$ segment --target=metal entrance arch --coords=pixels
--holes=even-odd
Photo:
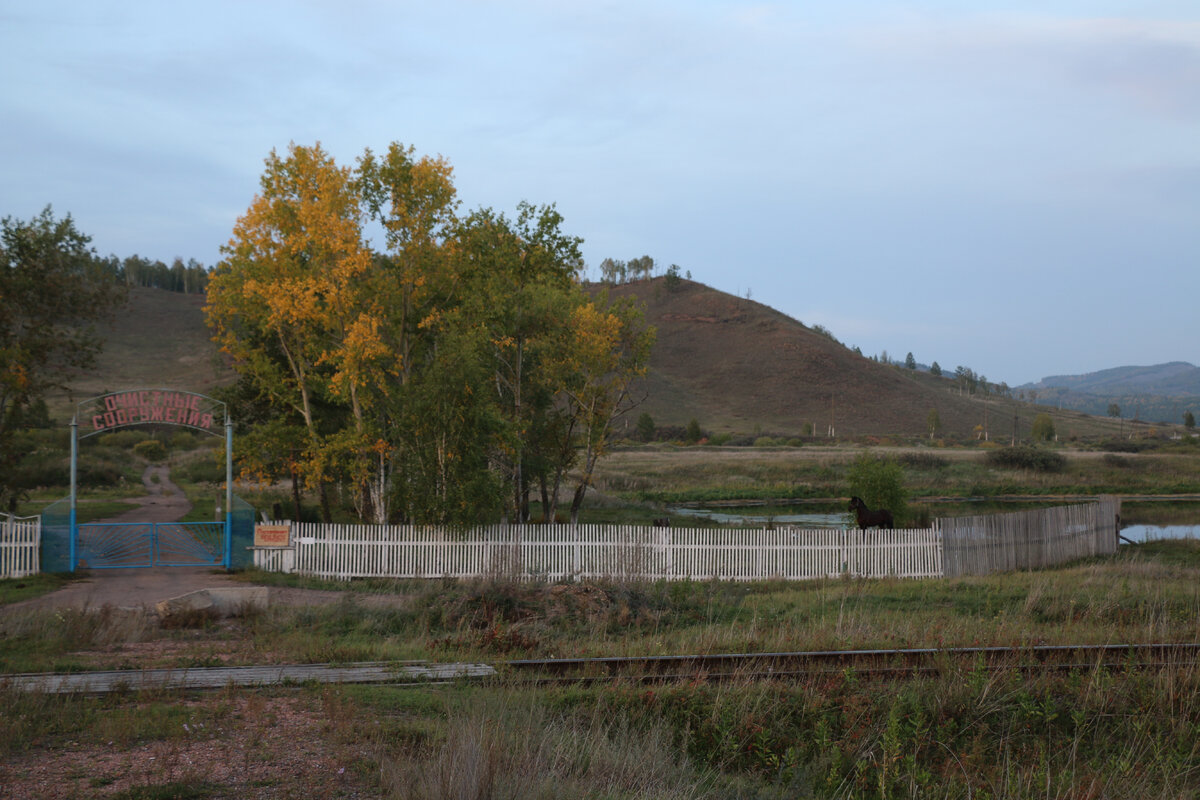
[[[70,536],[69,567],[71,572],[81,567],[92,569],[161,566],[232,566],[233,495],[232,490],[232,425],[226,403],[201,394],[171,389],[139,389],[110,393],[81,401],[72,420],[69,513]],[[226,489],[224,522],[180,523],[79,524],[77,520],[77,465],[79,440],[133,425],[166,424],[181,426],[219,437],[222,433],[219,420],[223,420],[226,458]]]

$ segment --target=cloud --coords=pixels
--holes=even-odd
[[[1200,21],[1108,18],[1067,18],[1019,16],[981,16],[964,19],[945,19],[865,28],[854,37],[863,47],[881,57],[978,80],[1007,84],[1054,80],[1077,89],[1109,93],[1141,109],[1168,117],[1193,120],[1200,116]]]

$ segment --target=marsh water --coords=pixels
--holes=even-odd
[[[763,527],[769,524],[816,529],[826,528],[843,529],[850,527],[852,523],[852,517],[848,512],[834,513],[798,513],[787,511],[768,513],[761,507],[751,509],[727,508],[720,510],[700,508],[675,507],[668,510],[674,515],[693,517],[716,525],[738,527]]]
[[[854,526],[854,517],[848,512],[818,513],[813,512],[801,513],[782,507],[753,507],[712,509],[704,508],[672,507],[668,510],[674,515],[692,517],[710,524],[734,527],[764,527],[770,525],[784,525],[810,529],[846,529]],[[1173,519],[1170,524],[1128,524],[1121,528],[1121,544],[1138,543],[1168,539],[1200,539],[1200,524],[1177,524]],[[1195,509],[1181,513],[1190,520],[1195,520]]]
[[[1122,528],[1120,534],[1123,539],[1120,544],[1139,543],[1169,539],[1195,539],[1200,538],[1200,525],[1129,525]]]

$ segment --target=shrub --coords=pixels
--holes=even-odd
[[[907,521],[907,493],[904,487],[904,470],[898,463],[889,459],[880,459],[868,452],[863,452],[853,462],[848,473],[850,494],[859,497],[872,509],[886,509],[892,512],[897,527],[902,527]]]
[[[137,430],[122,430],[114,432],[100,435],[98,438],[98,444],[107,447],[123,448],[128,449],[146,440],[150,437],[145,431]]]
[[[999,449],[987,452],[986,461],[990,466],[1009,469],[1019,469],[1037,472],[1060,472],[1066,467],[1066,459],[1062,454],[1028,445],[1018,445]]]
[[[225,467],[223,463],[208,457],[204,457],[191,461],[183,466],[172,470],[184,480],[195,483],[222,483],[225,479]]]
[[[1037,441],[1049,441],[1055,438],[1056,434],[1055,427],[1052,419],[1049,414],[1042,413],[1037,415],[1032,425],[1031,434],[1032,438]]]
[[[166,457],[167,452],[165,446],[159,441],[152,439],[148,439],[134,445],[133,452],[140,457],[145,459],[151,462],[160,461]]]
[[[195,434],[187,431],[178,431],[170,438],[170,445],[173,450],[186,451],[196,449],[198,445],[198,440]]]
[[[904,453],[899,456],[899,461],[903,466],[916,469],[933,470],[946,469],[949,465],[949,461],[942,457],[929,453],[913,453]]]

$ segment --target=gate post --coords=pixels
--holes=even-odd
[[[74,572],[76,567],[77,519],[77,474],[78,436],[77,415],[74,415],[70,424],[71,435],[70,484],[69,525],[69,571]]]
[[[226,570],[230,570],[232,563],[232,501],[233,497],[232,482],[233,477],[232,464],[233,423],[226,412],[225,425],[226,477],[225,517],[225,531],[223,565]]]

